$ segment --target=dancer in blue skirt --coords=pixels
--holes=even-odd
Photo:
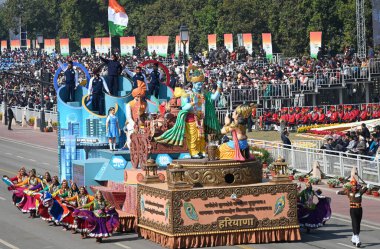
[[[108,112],[108,116],[106,122],[106,126],[107,136],[109,139],[109,143],[110,151],[116,151],[116,140],[119,136],[119,126],[118,119],[115,115],[115,108],[113,107],[111,107]]]

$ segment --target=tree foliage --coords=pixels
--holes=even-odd
[[[120,4],[124,6],[129,17],[129,26],[125,35],[134,35],[140,45],[145,46],[147,35],[167,35],[171,37],[170,44],[173,51],[174,38],[178,33],[180,24],[186,24],[190,30],[190,46],[192,51],[200,51],[207,48],[207,34],[218,34],[218,44],[223,45],[223,34],[228,33],[236,34],[241,33],[253,33],[254,48],[261,45],[261,33],[266,32],[272,33],[272,41],[275,52],[280,52],[291,55],[299,55],[309,52],[309,31],[323,31],[323,44],[340,52],[344,45],[356,45],[356,29],[355,0],[210,0],[119,0]],[[7,38],[7,29],[17,30],[18,23],[17,18],[21,17],[21,21],[28,31],[28,36],[33,39],[37,33],[41,33],[47,38],[69,38],[75,48],[79,48],[80,38],[85,37],[108,36],[107,17],[107,0],[8,0],[0,9],[0,35],[2,39]],[[371,1],[366,1],[367,42],[372,44],[372,32]]]

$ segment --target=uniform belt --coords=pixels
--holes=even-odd
[[[350,203],[350,208],[361,208],[361,203]]]

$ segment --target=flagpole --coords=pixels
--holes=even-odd
[[[111,57],[112,53],[112,39],[110,30],[110,26],[109,28],[109,32],[110,44],[110,52],[109,57]]]

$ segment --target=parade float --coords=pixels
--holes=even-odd
[[[87,104],[85,90],[77,91],[79,103],[64,103],[64,87],[59,89],[59,121],[60,171],[62,179],[71,179],[79,185],[90,185],[93,191],[100,190],[104,195],[118,210],[122,226],[121,231],[135,230],[142,237],[169,248],[182,248],[201,247],[301,240],[297,215],[297,186],[288,179],[286,165],[281,159],[274,163],[276,173],[271,182],[262,182],[262,164],[250,154],[245,133],[244,120],[249,112],[249,106],[240,106],[225,121],[225,126],[221,128],[215,114],[214,103],[218,98],[220,89],[210,92],[203,90],[204,75],[197,67],[188,67],[187,78],[191,84],[175,91],[163,84],[160,88],[160,98],[156,99],[148,96],[142,82],[133,90],[129,79],[120,78],[119,97],[105,95],[105,108],[114,107],[120,124],[125,124],[126,133],[118,139],[119,148],[126,142],[130,150],[110,151],[106,149],[105,124],[106,116],[101,116],[91,111],[91,106]],[[221,134],[232,135],[232,140],[219,145]]]

